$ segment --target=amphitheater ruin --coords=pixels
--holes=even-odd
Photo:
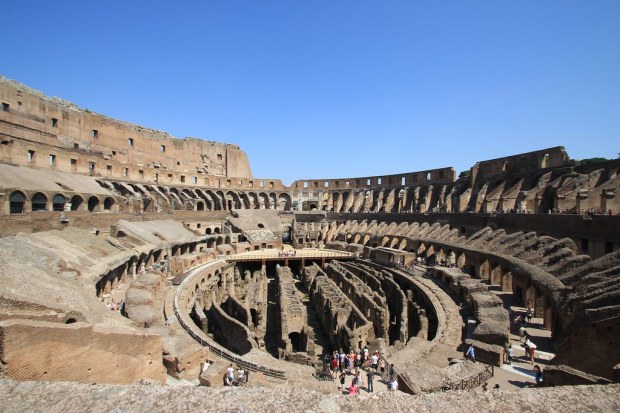
[[[361,392],[376,409],[388,408],[390,397],[424,412],[424,402],[440,406],[458,394],[465,406],[490,407],[480,394],[483,383],[501,384],[500,402],[536,407],[536,396],[556,400],[562,411],[588,411],[560,395],[577,393],[597,410],[617,410],[620,405],[620,251],[620,159],[587,164],[570,159],[563,146],[478,162],[459,177],[452,167],[382,176],[297,180],[287,187],[278,179],[253,177],[247,155],[236,145],[191,138],[177,139],[163,132],[102,116],[3,77],[0,81],[0,203],[3,224],[0,233],[0,383],[18,410],[27,406],[23,381],[44,382],[51,395],[60,382],[122,386],[140,392],[131,384],[150,383],[150,398],[179,386],[191,387],[205,398],[220,396],[229,365],[248,371],[248,381],[239,392],[239,403],[250,403],[258,393],[292,401],[295,387],[311,390],[318,410],[323,399],[345,410],[359,408],[341,399],[337,380],[319,380],[326,359],[335,351],[381,353],[388,363],[397,366],[398,396],[386,391],[380,397]],[[525,356],[515,319],[530,306],[533,320],[525,328],[538,347],[533,363]],[[533,364],[542,366],[543,378],[535,390]],[[264,399],[253,407],[268,411],[276,405]],[[70,391],[88,397],[90,390],[75,384]],[[304,410],[302,405],[283,404],[275,410]],[[464,359],[468,347],[475,349],[476,363]],[[571,393],[557,386],[586,385]],[[376,378],[375,393],[388,387]],[[507,349],[515,355],[507,366]],[[43,392],[37,383],[28,388]]]

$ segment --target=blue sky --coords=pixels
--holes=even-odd
[[[3,40],[0,44],[0,73],[52,96],[58,96],[103,115],[165,131],[179,138],[190,136],[237,144],[248,154],[254,176],[261,178],[281,178],[286,185],[296,179],[354,177],[408,172],[451,166],[459,172],[473,166],[475,162],[560,145],[565,146],[571,158],[617,157],[620,146],[620,0],[430,1],[180,1],[21,1],[9,1],[1,7]]]

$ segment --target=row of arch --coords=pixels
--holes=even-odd
[[[420,185],[422,186],[368,190],[329,191],[323,192],[318,202],[318,207],[313,203],[312,207],[329,212],[342,213],[387,212],[399,212],[403,211],[424,213],[428,211],[443,212],[451,210],[452,204],[451,198],[455,189],[449,185],[434,186],[430,185]]]
[[[198,188],[181,188],[143,184],[98,180],[99,185],[116,193],[126,199],[143,203],[134,207],[135,211],[139,208],[140,212],[155,212],[171,210],[189,210],[204,211],[244,209],[277,209],[286,211],[291,209],[291,199],[289,193],[264,192],[202,189]]]
[[[91,212],[108,211],[112,211],[117,201],[112,197],[91,196],[86,198],[76,194],[69,198],[61,193],[56,193],[52,195],[41,192],[36,192],[31,194],[17,190],[10,193],[9,198],[9,214],[19,214],[27,212],[46,211],[62,211],[69,210],[73,211],[84,210]]]

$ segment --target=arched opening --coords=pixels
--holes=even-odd
[[[10,196],[10,213],[15,214],[24,213],[24,207],[26,198],[24,194],[19,191],[14,191]]]
[[[59,194],[56,194],[53,198],[52,203],[53,201],[53,211],[64,211],[65,207],[66,199],[63,195]]]
[[[198,211],[204,211],[205,209],[205,204],[203,202],[199,201],[198,203],[197,201],[196,207]]]
[[[206,228],[205,233],[207,235],[211,235],[212,231],[213,230],[209,227],[210,228]]]
[[[68,318],[65,322],[65,324],[72,324],[77,322],[78,321],[74,318]]]
[[[93,212],[98,205],[99,205],[100,201],[97,197],[93,196],[89,198],[88,203],[88,210],[89,212]]]
[[[83,198],[78,195],[76,195],[71,198],[71,210],[76,212],[83,202]]]
[[[104,201],[104,210],[111,210],[111,209],[115,202],[113,198],[109,197],[106,197]]]
[[[32,211],[43,211],[47,210],[47,198],[44,194],[40,193],[36,193],[32,198],[31,202],[32,206]]]

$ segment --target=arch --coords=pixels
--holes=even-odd
[[[253,209],[251,205],[251,203],[247,193],[245,192],[239,191],[239,193],[238,194],[241,201],[241,207],[245,209]]]
[[[281,210],[285,211],[289,211],[291,208],[291,200],[289,194],[285,193],[281,193],[278,197],[278,208]]]
[[[10,210],[10,214],[16,214],[24,212],[24,208],[26,197],[21,191],[15,191],[11,193],[9,198]]]
[[[399,241],[398,238],[394,237],[393,237],[390,242],[389,247],[392,248],[396,247],[396,245],[397,245]]]
[[[426,247],[424,243],[420,243],[417,250],[417,255],[423,255],[425,253],[426,249]]]
[[[232,191],[228,191],[226,194],[226,204],[229,210],[236,209],[241,209],[241,201],[238,194],[236,192]]]
[[[224,237],[220,236],[218,236],[216,240],[216,245],[219,245],[217,246],[224,244]]]
[[[46,211],[47,209],[47,205],[48,199],[43,193],[39,192],[33,195],[31,201],[31,208],[33,212],[36,211]]]
[[[260,205],[258,196],[257,194],[253,192],[249,192],[248,195],[250,202],[250,208],[253,209],[260,209]]]
[[[206,235],[210,235],[212,234],[212,230],[209,226],[209,228],[206,228],[205,233]]]
[[[88,201],[88,210],[89,212],[93,212],[98,206],[100,202],[100,200],[95,196],[91,196]]]
[[[269,209],[269,199],[266,193],[262,192],[258,194],[259,202],[259,208],[262,209]]]
[[[334,191],[332,194],[332,211],[336,213],[340,212],[340,209],[342,206],[341,196],[339,192]]]
[[[277,207],[277,197],[275,193],[270,193],[269,195],[270,205],[270,209],[276,209]]]
[[[204,211],[205,209],[205,205],[203,201],[198,201],[196,204],[196,210],[199,211]]]
[[[115,203],[115,201],[114,199],[110,197],[106,197],[104,200],[104,210],[109,211],[111,210]]]
[[[55,194],[52,200],[52,205],[53,211],[64,211],[65,207],[66,199],[62,194]]]
[[[77,211],[82,204],[83,202],[83,198],[79,195],[74,195],[71,199],[71,210],[73,211]]]

